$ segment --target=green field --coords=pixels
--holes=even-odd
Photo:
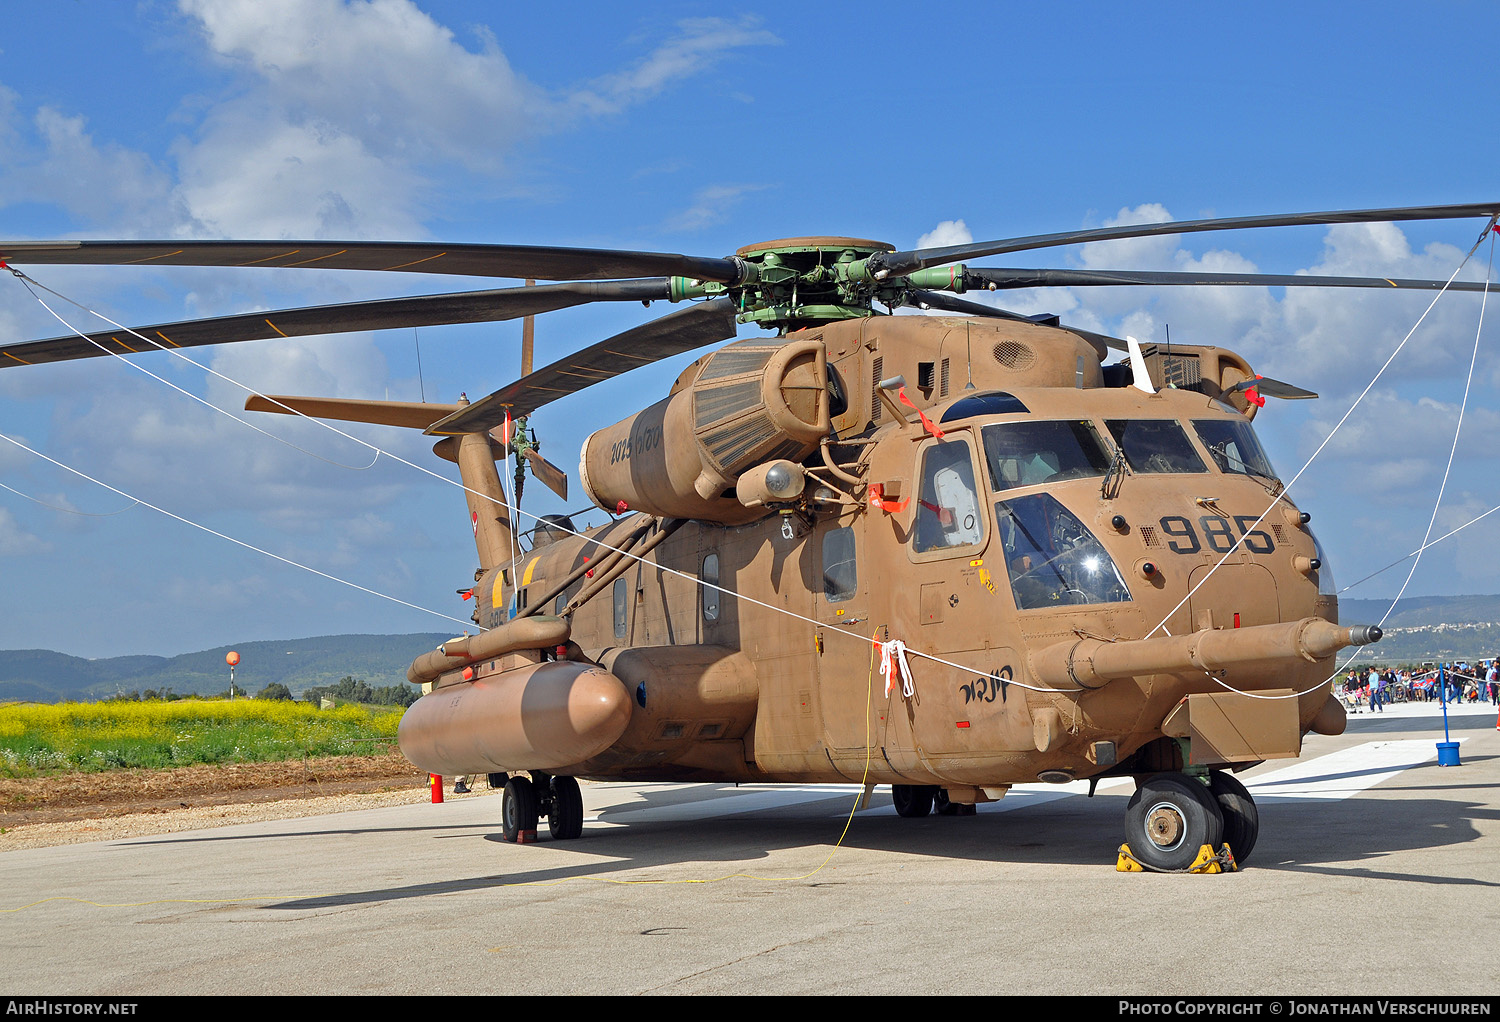
[[[12,704],[0,706],[0,777],[23,777],[60,770],[100,771],[125,767],[162,768],[193,765],[287,760],[306,756],[371,755],[387,751],[393,744],[402,711],[399,707],[342,706],[322,711],[308,704],[279,700],[191,700],[168,702],[111,701],[98,703]]]

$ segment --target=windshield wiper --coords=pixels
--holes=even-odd
[[[1109,466],[1101,482],[1101,499],[1113,499],[1119,495],[1126,469],[1126,461],[1123,447],[1116,446]]]

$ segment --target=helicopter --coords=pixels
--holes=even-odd
[[[486,775],[499,787],[504,838],[532,842],[544,817],[554,840],[580,838],[585,817],[578,780],[888,784],[899,816],[967,815],[1019,784],[1133,777],[1123,848],[1144,869],[1183,871],[1223,846],[1243,865],[1259,838],[1258,810],[1236,773],[1272,758],[1297,757],[1305,734],[1340,735],[1347,721],[1330,685],[1335,653],[1380,640],[1379,627],[1341,625],[1331,571],[1306,514],[1287,495],[1251,425],[1268,398],[1311,399],[1316,394],[1258,374],[1241,354],[1211,344],[1140,344],[962,296],[1033,287],[1240,285],[1482,290],[1485,282],[1292,275],[980,267],[967,260],[1105,240],[1280,226],[1469,218],[1500,219],[1500,202],[1226,218],[1115,226],[908,251],[860,237],[812,236],[751,244],[726,257],[513,245],[307,241],[0,241],[0,265],[244,266],[410,272],[527,279],[527,286],[252,313],[0,345],[0,366],[14,370],[45,362],[322,333],[526,319],[522,375],[484,398],[447,404],[255,394],[247,410],[422,429],[461,476],[479,565],[463,593],[478,629],[416,658],[407,679],[425,691],[400,722],[399,747],[417,768],[436,775]],[[525,469],[565,498],[567,474],[542,457],[526,418],[552,401],[654,361],[708,347],[657,402],[589,435],[579,452],[578,483],[610,522],[587,530],[556,514],[524,530],[519,497]],[[684,307],[532,370],[530,317],[590,302],[684,303]],[[517,485],[508,497],[496,464],[515,456]],[[736,338],[746,323],[767,335]]]

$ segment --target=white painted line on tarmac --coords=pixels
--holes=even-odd
[[[1326,801],[1338,801],[1358,794],[1410,768],[1420,766],[1437,759],[1436,743],[1431,738],[1371,742],[1293,764],[1280,770],[1245,779],[1246,786],[1258,801],[1266,799],[1304,799]]]
[[[673,822],[718,818],[771,809],[776,809],[834,798],[847,798],[851,804],[861,790],[861,786],[849,784],[808,785],[735,788],[735,794],[715,794],[699,799],[663,805],[641,802],[611,807],[606,812],[606,818],[589,817],[587,821],[603,824],[625,825],[619,817],[629,814],[631,818],[648,819],[652,822]],[[847,815],[847,807],[841,815]]]

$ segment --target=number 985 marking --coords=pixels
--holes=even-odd
[[[1233,549],[1236,541],[1235,528],[1243,539],[1243,546],[1254,554],[1269,554],[1275,550],[1274,541],[1269,533],[1260,529],[1251,529],[1257,516],[1245,515],[1234,516],[1232,529],[1228,519],[1215,515],[1205,515],[1198,518],[1198,528],[1185,516],[1163,516],[1159,521],[1161,532],[1168,537],[1168,548],[1174,552],[1184,554],[1199,553],[1206,546],[1215,553],[1227,553]],[[1198,529],[1203,533],[1203,540],[1198,536]]]

